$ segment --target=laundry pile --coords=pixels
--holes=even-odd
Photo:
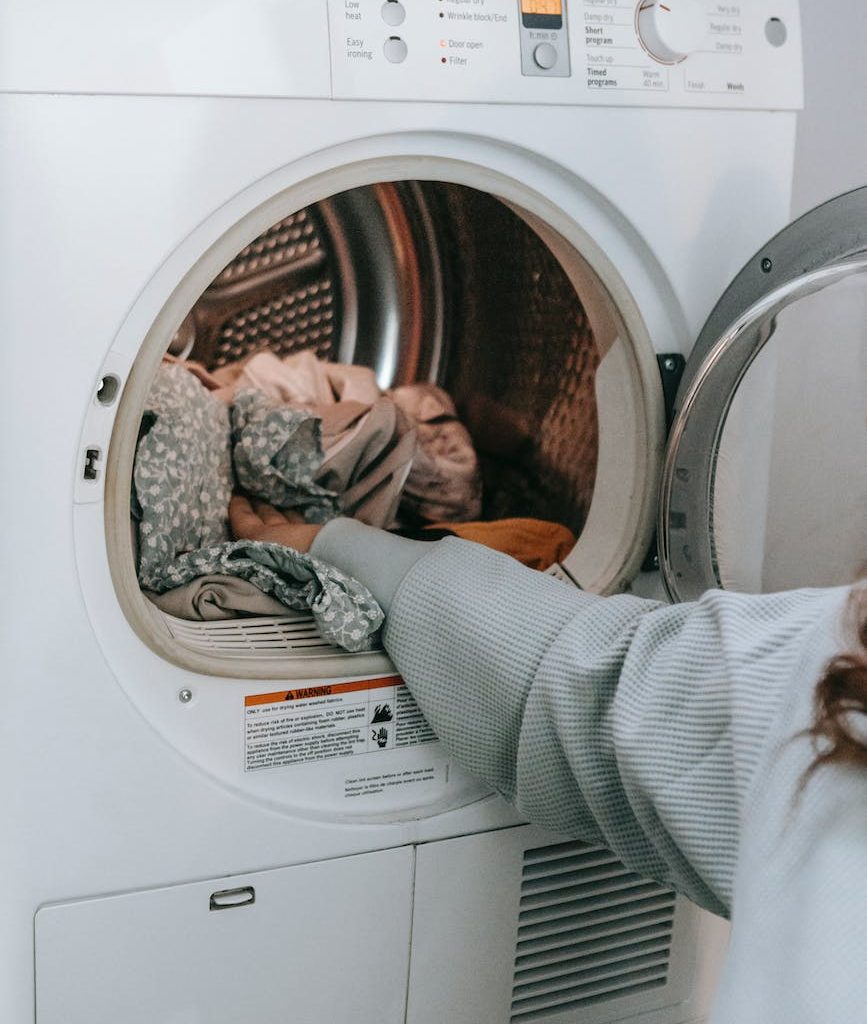
[[[269,352],[259,352],[248,360],[219,369],[202,380],[224,401],[237,403],[239,394],[253,388],[275,406],[290,406],[321,420],[324,457],[315,481],[338,496],[342,512],[370,525],[387,528],[395,522],[399,507],[401,520],[427,521],[444,517],[456,522],[477,518],[481,510],[481,481],[478,460],[469,435],[447,393],[433,384],[412,384],[382,394],[373,371],[365,367],[324,362],[307,350],[282,359]]]
[[[142,422],[133,476],[132,509],[138,527],[140,584],[151,600],[168,613],[188,620],[283,614],[287,608],[311,611],[323,638],[353,652],[375,647],[384,615],[371,594],[357,581],[308,554],[271,543],[231,540],[226,511],[235,488],[281,509],[301,513],[307,522],[323,523],[338,515],[352,516],[367,524],[430,540],[451,533],[500,549],[539,569],[563,557],[576,540],[565,527],[535,520],[502,520],[497,523],[477,522],[482,507],[479,463],[469,435],[447,393],[433,384],[409,384],[382,394],[372,369],[324,362],[306,351],[281,359],[267,351],[212,372],[199,364],[166,357],[151,388]]]
[[[240,451],[253,495],[268,500],[287,495],[305,494],[309,501],[302,511],[310,521],[324,521],[338,512],[335,496],[312,481],[323,456],[319,421],[297,409],[266,407],[264,396],[256,392],[239,392],[237,403],[228,406],[182,365],[164,365],[159,369],[148,398],[133,473],[132,509],[139,533],[138,579],[143,589],[157,595],[172,594],[162,608],[184,618],[201,618],[203,613],[224,611],[234,614],[274,614],[274,601],[295,610],[310,609],[323,638],[353,652],[373,648],[384,616],[370,592],[358,582],[312,556],[274,543],[230,540],[227,509],[234,485],[233,453]],[[236,577],[231,588],[214,590],[213,577]],[[249,467],[268,465],[258,487]]]

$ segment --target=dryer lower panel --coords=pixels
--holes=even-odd
[[[351,1021],[363,1024],[530,1024],[538,1019],[561,1024],[610,1024],[627,1018],[643,1024],[684,1024],[705,1011],[720,942],[712,938],[712,919],[664,887],[629,871],[607,850],[522,826],[500,831],[302,865],[43,907],[36,914],[36,1024],[235,1024],[253,1019],[264,1024],[327,1024]]]
[[[312,1024],[352,1020],[366,1024],[402,1024],[409,953],[413,849],[408,847],[379,853],[43,908],[36,916],[37,1024],[234,1024],[254,1020],[263,1024],[283,1024],[287,1019]]]

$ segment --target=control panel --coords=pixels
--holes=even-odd
[[[801,47],[798,0],[330,0],[304,3],[274,0],[214,4],[212,0],[183,0],[184,16],[179,18],[177,0],[149,0],[148,5],[118,5],[117,0],[87,0],[85,6],[48,0],[4,0],[0,5],[0,38],[17,40],[0,61],[0,92],[320,98],[550,104],[797,109],[802,105]]]
[[[798,0],[450,0],[328,0],[333,98],[478,102],[797,109],[803,104]]]

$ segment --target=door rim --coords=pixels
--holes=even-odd
[[[695,600],[706,590],[722,586],[714,545],[712,495],[719,442],[733,398],[750,365],[773,334],[772,318],[786,305],[861,270],[856,265],[867,258],[867,185],[834,197],[808,211],[781,230],[751,257],[725,290],[705,322],[688,358],[675,401],[675,414],[669,434],[660,481],[657,523],[658,557],[663,584],[671,600]],[[727,377],[715,396],[705,384],[715,367],[724,367]],[[760,341],[760,320],[771,329]]]

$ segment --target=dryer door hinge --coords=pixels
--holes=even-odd
[[[666,424],[666,432],[670,429],[674,416],[674,403],[686,363],[684,356],[678,353],[658,354],[657,358],[662,385]]]
[[[658,365],[660,374],[664,405],[666,432],[670,430],[674,417],[676,396],[686,363],[684,356],[678,353],[657,354]],[[655,530],[650,547],[641,567],[641,572],[649,572],[658,570],[659,566],[657,535]]]

